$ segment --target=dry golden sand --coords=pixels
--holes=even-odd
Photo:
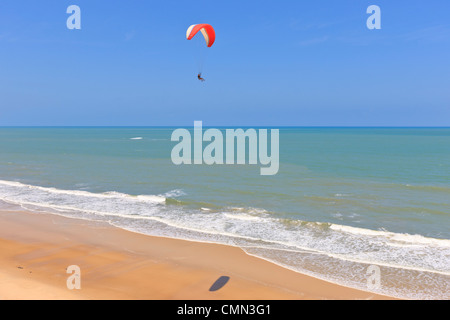
[[[2,211],[0,215],[0,299],[206,299],[385,299],[386,297],[333,284],[291,271],[261,259],[247,255],[239,248],[215,244],[211,244],[148,236],[130,232],[104,224],[66,218],[48,214]],[[78,265],[81,270],[81,290],[67,290],[66,281],[70,275],[66,273],[66,268],[71,265]],[[222,276],[229,277],[229,281],[217,291],[210,291],[211,286]]]

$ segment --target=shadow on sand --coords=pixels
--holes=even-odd
[[[213,283],[209,290],[210,291],[216,291],[222,288],[230,279],[230,277],[226,276],[221,276]]]

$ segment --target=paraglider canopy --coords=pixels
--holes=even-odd
[[[187,40],[190,40],[200,31],[205,39],[207,47],[211,47],[213,44],[215,40],[215,32],[212,26],[208,24],[195,24],[190,26],[187,30],[186,35]]]

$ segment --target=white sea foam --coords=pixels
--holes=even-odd
[[[112,199],[116,198],[133,199],[137,199],[143,201],[158,203],[165,202],[166,198],[164,196],[152,195],[139,195],[135,196],[119,192],[113,191],[109,191],[101,193],[95,193],[82,190],[67,190],[50,187],[35,186],[13,181],[8,181],[0,180],[0,185],[9,186],[18,188],[17,190],[28,190],[30,191],[35,190],[44,192],[40,194],[43,198],[45,195],[49,196],[57,194],[89,198]],[[26,193],[31,197],[34,195],[31,193]],[[16,192],[16,198],[18,195]]]
[[[224,213],[223,215],[228,218],[233,219],[249,221],[261,221],[261,218],[255,216],[243,214],[236,214]]]
[[[144,138],[142,137],[133,137],[135,138],[130,138],[130,140],[141,140]]]
[[[186,195],[186,194],[183,190],[179,189],[175,189],[170,191],[169,191],[163,194],[162,196],[164,196],[166,198],[174,198]]]
[[[355,227],[334,224],[329,227],[334,230],[358,235],[362,235],[378,237],[382,237],[386,239],[407,244],[416,245],[434,245],[442,247],[450,247],[450,240],[444,239],[428,238],[421,235],[417,235],[403,234],[390,232],[383,230],[373,230]]]
[[[142,201],[146,201],[154,203],[165,203],[166,199],[164,196],[150,195],[137,195],[136,198]]]

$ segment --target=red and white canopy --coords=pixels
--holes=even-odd
[[[190,26],[187,30],[186,35],[187,40],[191,40],[200,30],[205,39],[207,46],[207,47],[211,47],[213,44],[215,40],[215,32],[212,26],[208,24],[195,24]]]

